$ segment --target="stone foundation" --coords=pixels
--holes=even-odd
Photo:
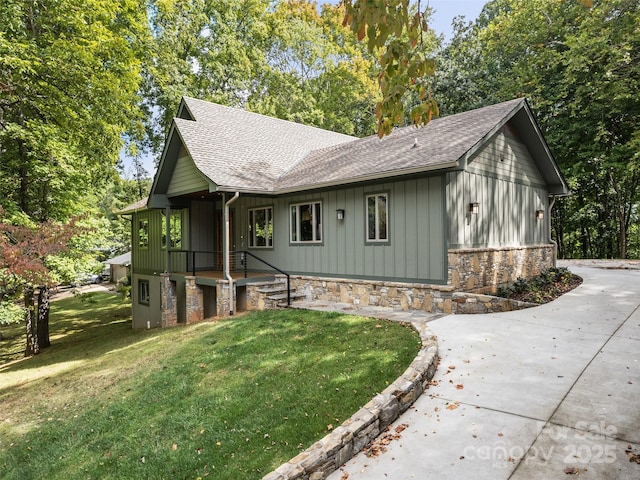
[[[404,310],[422,310],[428,312],[448,314],[453,313],[452,296],[454,289],[448,285],[420,284],[348,279],[324,278],[301,276],[291,276],[291,286],[298,292],[305,292],[307,300],[318,300],[336,303],[347,303],[356,306],[372,306],[387,307]]]
[[[196,284],[196,277],[192,276],[185,276],[186,310],[185,323],[189,324],[201,321],[204,319],[204,301],[202,288]]]
[[[490,293],[494,293],[500,285],[516,281],[519,277],[530,278],[553,266],[554,252],[554,245],[545,245],[529,247],[513,247],[478,249],[448,250],[448,284],[458,291]]]
[[[217,317],[229,317],[231,312],[235,311],[235,294],[233,300],[229,294],[229,282],[226,280],[218,280],[216,288],[216,295]]]
[[[171,281],[169,275],[165,273],[166,274],[161,274],[161,326],[164,327],[174,326],[178,324],[176,286],[175,282]]]
[[[331,303],[345,303],[361,307],[372,306],[443,314],[464,313],[482,313],[506,311],[530,306],[495,297],[469,296],[460,295],[461,292],[482,294],[495,293],[499,286],[515,281],[519,277],[530,278],[553,266],[554,245],[545,246],[454,250],[448,250],[448,284],[444,285],[305,276],[291,276],[291,290],[303,294],[307,301],[319,300]],[[246,284],[246,310],[259,310],[274,309],[283,303],[282,299],[269,299],[278,289],[272,281]],[[187,310],[185,323],[192,323],[204,319],[203,290],[196,283],[196,277],[186,276],[185,280]],[[177,324],[175,283],[163,274],[162,285],[162,326],[168,326]],[[218,280],[216,287],[216,316],[228,317],[231,311],[236,311],[236,299],[229,296],[229,283],[225,280]],[[281,282],[285,281],[283,276],[276,276]]]

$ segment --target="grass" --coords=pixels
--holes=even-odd
[[[295,311],[255,312],[222,321],[161,330],[131,331],[128,309],[112,294],[95,294],[91,304],[76,298],[52,303],[51,329],[53,346],[34,358],[0,365],[0,470],[6,479],[42,478],[53,479],[192,479],[209,477],[219,479],[258,479],[309,446],[354,413],[404,371],[419,349],[419,338],[410,328],[396,323],[332,313]]]

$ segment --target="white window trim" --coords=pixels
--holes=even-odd
[[[248,209],[249,225],[249,247],[257,249],[273,248],[273,206],[264,206]],[[271,224],[271,235],[265,237],[266,245],[256,245],[256,238],[255,219],[254,215],[256,211],[264,211],[267,224]],[[267,235],[269,232],[267,228]]]
[[[291,204],[289,206],[290,238],[290,243],[295,244],[319,244],[323,242],[322,221],[322,201],[310,201]],[[307,206],[309,205],[313,205],[312,210],[312,240],[300,240],[301,236],[301,230],[300,232],[301,223],[300,206]],[[320,213],[320,222],[316,222],[316,205],[319,205]],[[295,226],[292,216],[292,208],[295,208]],[[293,239],[294,227],[296,240]]]
[[[366,242],[371,243],[387,243],[390,241],[389,236],[389,204],[388,193],[384,192],[372,194],[366,195],[365,200],[366,216]],[[386,214],[386,238],[380,238],[380,227],[379,209],[378,205],[379,197],[384,197],[386,200],[385,204]],[[370,238],[369,235],[370,230],[368,208],[370,198],[374,198],[375,203],[374,214],[375,212],[374,226],[375,238]]]

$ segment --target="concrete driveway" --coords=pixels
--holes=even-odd
[[[640,479],[640,311],[640,270],[618,270],[573,266],[571,270],[585,279],[581,286],[551,303],[530,309],[499,314],[446,316],[429,322],[430,329],[438,336],[441,361],[432,386],[392,427],[407,425],[400,438],[391,442],[386,452],[371,458],[361,453],[329,477],[330,480],[385,479],[567,479],[574,475],[589,479]]]

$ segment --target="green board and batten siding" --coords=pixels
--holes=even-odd
[[[184,147],[180,151],[167,192],[168,197],[176,196],[193,192],[204,191],[209,191],[209,182],[197,169]]]
[[[448,172],[446,190],[449,221],[449,247],[456,249],[463,248],[496,247],[546,244],[548,237],[548,228],[546,219],[536,219],[535,210],[547,210],[548,202],[548,194],[542,177],[528,151],[522,143],[507,133],[500,132],[470,159],[466,171]],[[468,209],[471,202],[479,203],[479,214],[470,216]]]
[[[160,274],[166,270],[167,256],[165,248],[162,248],[162,222],[163,212],[160,210],[144,210],[146,211],[136,212],[132,217],[132,273],[155,274]],[[185,246],[189,246],[189,214],[187,209],[173,210],[172,213],[180,213],[181,217],[182,233],[181,243]],[[149,243],[147,247],[140,247],[139,230],[139,222],[144,219],[148,220],[148,231]],[[171,271],[176,271],[183,268],[184,260],[180,259],[178,255],[174,255],[172,259]]]
[[[444,205],[444,181],[442,176],[432,176],[359,187],[272,198],[241,197],[234,205],[236,225],[236,244],[242,249],[247,249],[248,227],[248,209],[272,205],[274,213],[274,247],[250,249],[254,254],[290,273],[353,278],[383,279],[397,281],[446,283],[446,251]],[[322,201],[322,244],[297,244],[289,242],[289,208],[292,203]],[[387,193],[389,208],[389,241],[381,244],[365,243],[366,195],[374,193]],[[337,220],[336,209],[344,209],[345,220]]]

